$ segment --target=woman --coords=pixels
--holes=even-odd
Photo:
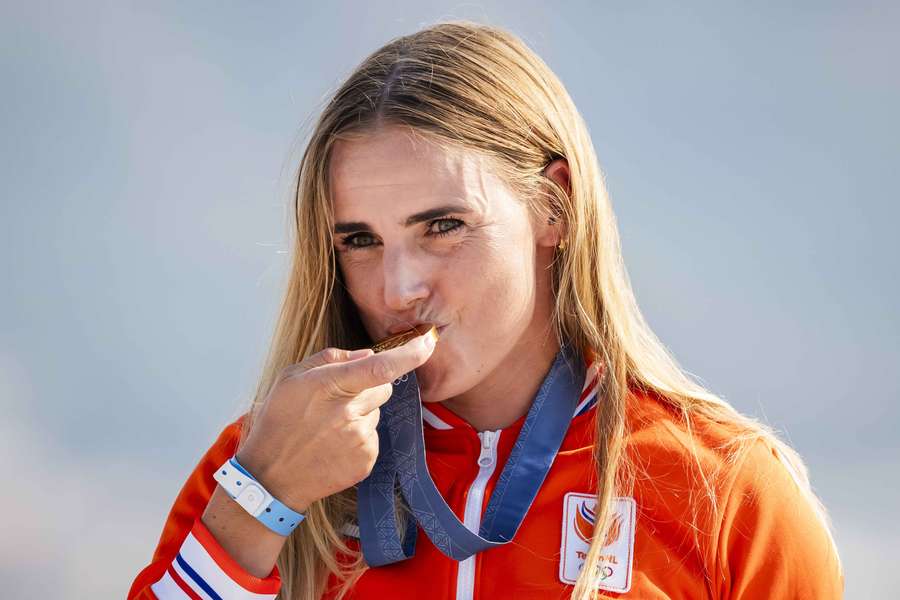
[[[516,37],[495,27],[446,22],[393,41],[366,59],[340,88],[321,116],[298,169],[294,263],[270,355],[251,410],[224,430],[185,484],[170,514],[152,562],[136,578],[128,598],[475,598],[633,597],[638,598],[834,598],[842,592],[839,560],[821,506],[811,491],[801,459],[765,428],[687,378],[650,330],[636,305],[622,261],[615,221],[587,129],[562,85],[545,64]],[[369,349],[375,342],[409,327],[431,325],[439,331],[378,354]]]

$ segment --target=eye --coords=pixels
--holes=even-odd
[[[429,224],[429,231],[428,235],[436,236],[440,236],[440,237],[452,234],[462,227],[463,221],[453,218],[441,218],[431,221]],[[439,225],[437,231],[430,230],[435,223]],[[451,227],[443,227],[447,224],[453,225]]]
[[[462,226],[465,224],[462,220],[454,218],[439,218],[429,222],[426,235],[430,237],[442,237],[454,234],[461,230]],[[377,244],[373,235],[367,232],[360,232],[342,237],[341,243],[342,247],[348,250],[357,250],[366,248]]]
[[[365,233],[358,233],[346,236],[341,241],[341,245],[348,250],[353,250],[365,248],[372,244],[369,243],[363,243],[361,244],[357,243],[360,239],[364,242],[372,239],[371,234]]]

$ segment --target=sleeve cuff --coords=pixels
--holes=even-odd
[[[158,599],[179,598],[204,599],[209,598],[219,598],[230,600],[274,600],[281,587],[281,579],[276,565],[265,579],[256,577],[245,570],[223,549],[198,517],[184,541],[177,555],[161,579],[151,587]]]

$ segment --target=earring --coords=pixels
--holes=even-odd
[[[562,239],[558,245],[558,247],[560,250],[564,250],[566,247],[566,242],[563,240]]]

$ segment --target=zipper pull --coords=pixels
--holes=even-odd
[[[480,454],[477,462],[480,468],[485,468],[492,466],[495,460],[495,436],[498,436],[499,432],[491,431],[485,431],[478,435],[480,436],[482,441]]]

